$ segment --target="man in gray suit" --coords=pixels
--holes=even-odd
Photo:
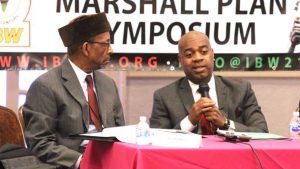
[[[215,134],[217,128],[225,130],[229,129],[242,132],[268,132],[267,124],[258,104],[254,93],[249,82],[242,80],[236,80],[214,75],[213,73],[214,63],[214,53],[207,36],[201,32],[191,31],[182,36],[178,44],[179,50],[178,59],[186,76],[154,92],[153,110],[150,119],[150,126],[154,128],[179,129],[201,134]],[[206,93],[202,91],[206,88]]]
[[[102,128],[125,125],[123,111],[115,82],[110,78],[97,70],[101,68],[107,64],[113,51],[110,45],[110,25],[104,13],[89,15],[83,15],[73,20],[65,26],[59,29],[59,33],[65,46],[68,48],[68,57],[63,61],[61,65],[49,71],[38,78],[33,82],[27,94],[26,101],[23,108],[25,119],[25,135],[28,148],[39,157],[41,161],[58,166],[60,168],[78,168],[86,143],[81,140],[69,138],[69,136],[92,131],[96,127],[100,132]],[[94,104],[99,110],[95,114],[98,118],[97,125],[99,122],[98,129],[90,114],[91,113],[90,96],[87,90],[89,83],[85,81],[88,74],[92,77],[92,83],[94,87],[90,87],[92,93],[96,92],[96,103]]]

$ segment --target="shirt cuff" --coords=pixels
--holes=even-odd
[[[181,130],[185,131],[189,131],[189,132],[193,131],[196,127],[198,125],[193,125],[189,120],[187,115],[180,123]]]
[[[82,155],[80,155],[78,159],[74,165],[73,165],[72,169],[79,169],[81,160],[82,159]]]
[[[235,130],[235,126],[234,121],[230,120],[230,121],[229,129],[227,130]]]

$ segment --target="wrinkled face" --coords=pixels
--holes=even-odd
[[[214,54],[209,42],[209,41],[206,35],[199,32],[198,32],[193,31],[186,34],[180,39],[179,44],[179,52],[178,59],[182,67],[182,68],[186,75],[186,77],[194,83],[199,84],[200,82],[203,83],[208,83],[212,75],[212,73],[214,66]]]
[[[109,32],[104,32],[94,37],[93,39],[86,42],[87,48],[87,52],[88,66],[90,70],[96,70],[102,68],[109,63],[110,59],[110,56],[113,52],[112,48],[110,45],[110,36]]]

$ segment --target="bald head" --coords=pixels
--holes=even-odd
[[[184,49],[186,46],[187,42],[197,41],[198,40],[206,42],[206,43],[210,49],[210,46],[211,48],[207,35],[201,32],[195,31],[191,31],[187,33],[182,36],[179,41],[178,46],[179,53],[184,50]]]

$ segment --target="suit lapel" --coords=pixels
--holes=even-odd
[[[178,86],[179,84],[179,96],[183,103],[187,113],[187,115],[192,106],[194,102],[193,96],[190,85],[189,84],[187,78],[183,78],[179,83]]]
[[[102,90],[106,87],[104,86],[103,85],[102,80],[99,74],[99,72],[94,71],[94,77],[96,93],[97,93],[98,103],[99,111],[102,123],[105,128],[106,124],[106,120],[107,116],[106,111],[107,110],[109,109],[107,108],[105,103],[105,99],[103,95],[103,92],[106,92]]]
[[[225,109],[224,111],[224,105],[226,105],[226,101],[230,100],[227,97],[226,99],[227,93],[226,95],[227,91],[225,85],[223,84],[220,78],[221,77],[215,76],[216,91],[217,95],[219,110],[221,110],[224,114],[225,112],[227,117],[228,111],[227,113]]]
[[[81,106],[83,119],[86,129],[87,130],[89,126],[89,110],[87,101],[82,90],[81,91],[81,87],[77,77],[68,60],[67,60],[62,63],[62,78],[65,80],[64,85],[65,87],[69,92],[80,105]]]

